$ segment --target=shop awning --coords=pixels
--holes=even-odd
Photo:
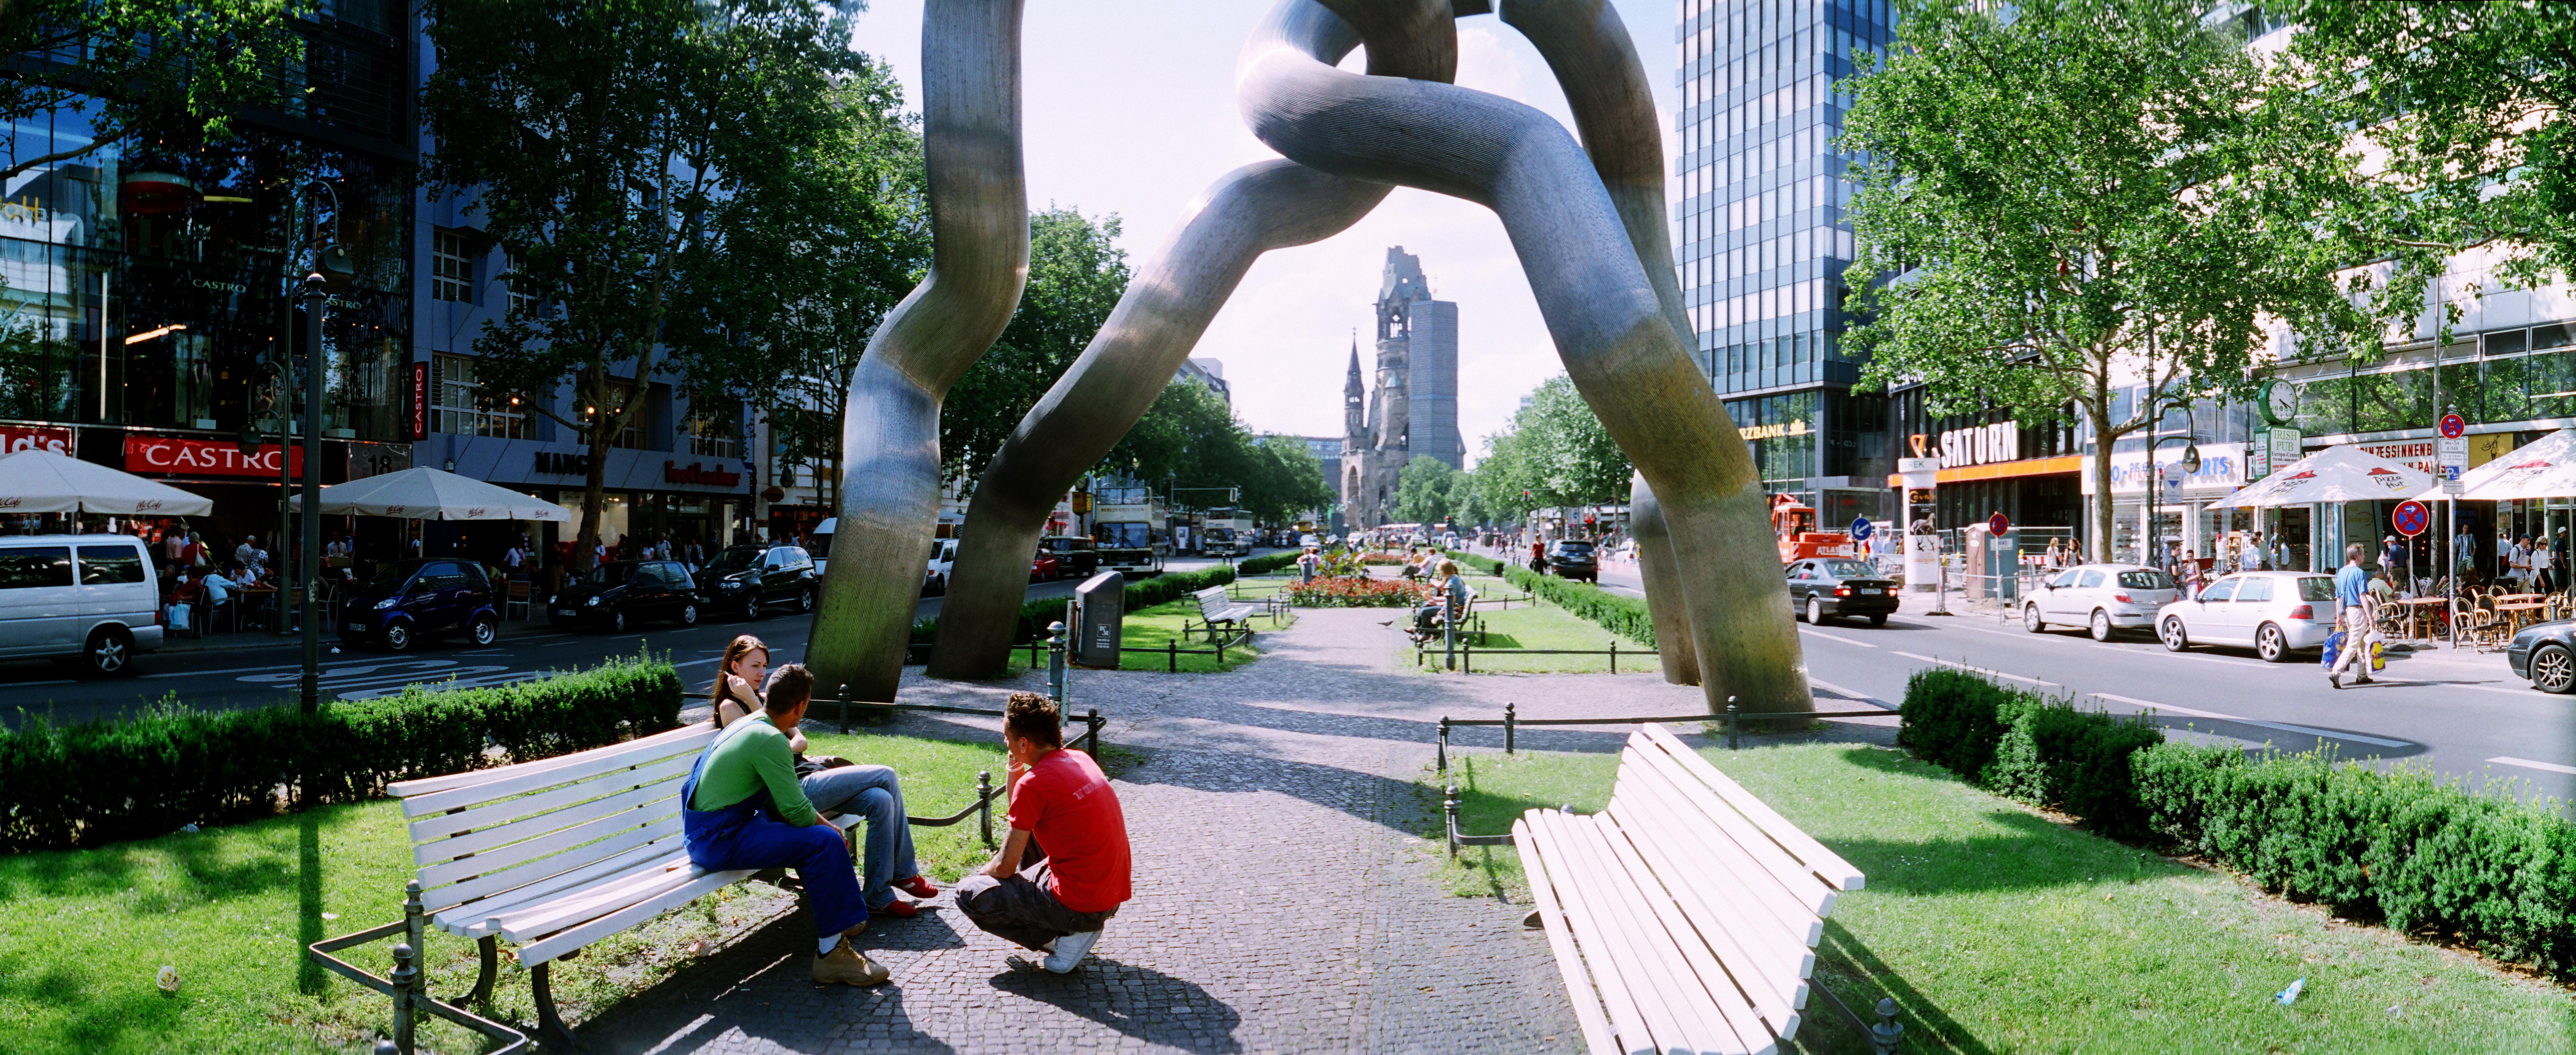
[[[2215,507],[2269,507],[2418,497],[2436,488],[2431,475],[2347,445],[2326,449],[2294,463],[2211,504]]]
[[[385,516],[410,519],[572,522],[571,513],[564,507],[515,491],[434,468],[419,467],[321,488],[318,506],[324,514]],[[302,509],[301,494],[289,497],[290,508]]]
[[[2462,474],[2463,500],[2492,501],[2576,496],[2576,430],[2558,430]]]
[[[85,512],[121,516],[206,516],[212,512],[213,500],[107,466],[79,460],[50,450],[34,448],[0,456],[0,512],[21,513]]]

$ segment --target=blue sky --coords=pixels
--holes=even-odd
[[[1187,204],[1226,170],[1274,155],[1243,127],[1233,101],[1233,66],[1237,51],[1268,4],[1259,0],[1030,0],[1025,21],[1024,117],[1031,208],[1071,205],[1090,215],[1119,214],[1131,263],[1140,264],[1159,250]],[[1342,433],[1340,396],[1353,328],[1366,329],[1386,248],[1396,244],[1421,257],[1436,296],[1460,304],[1460,425],[1473,457],[1518,406],[1520,396],[1561,369],[1518,263],[1494,215],[1478,205],[1401,188],[1358,225],[1328,241],[1269,254],[1253,268],[1192,355],[1222,360],[1239,416],[1255,430],[1331,436]],[[1492,15],[1461,21],[1459,84],[1521,100],[1570,124],[1561,94],[1534,49]],[[854,37],[858,48],[889,63],[905,84],[908,108],[918,110],[921,0],[873,0]],[[1670,154],[1674,0],[1616,0],[1655,85]]]

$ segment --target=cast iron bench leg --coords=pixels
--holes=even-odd
[[[552,962],[537,965],[531,969],[532,993],[538,1016],[540,1033],[550,1041],[567,1049],[576,1048],[578,1041],[561,1019],[551,993],[550,974]]]

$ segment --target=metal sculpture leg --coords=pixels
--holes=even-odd
[[[930,0],[923,17],[924,143],[934,256],[928,277],[881,323],[850,383],[837,540],[847,559],[831,562],[822,589],[807,660],[824,684],[846,684],[858,700],[892,700],[936,521],[940,467],[938,447],[940,404],[947,390],[1007,327],[1025,284],[1029,240],[1020,136],[1020,30],[1023,0]]]
[[[1137,422],[1179,367],[1254,261],[1270,250],[1315,242],[1345,230],[1375,207],[1392,187],[1337,178],[1289,161],[1266,161],[1237,169],[1213,185],[1167,246],[1135,277],[1099,335],[1014,430],[977,486],[944,602],[929,673],[944,678],[996,677],[1006,668],[1010,637],[1027,584],[1026,560],[1055,502]],[[1400,20],[1399,30],[1435,38],[1398,44],[1370,38],[1370,74],[1447,79],[1455,69],[1454,33],[1447,20]],[[1361,41],[1342,20],[1311,4],[1281,8],[1255,37],[1289,36],[1336,60]]]
[[[1640,473],[1631,479],[1630,524],[1663,673],[1668,684],[1694,685],[1699,683],[1698,659],[1692,645],[1689,616],[1685,599],[1680,594],[1679,571],[1667,525],[1650,487]]]
[[[1652,486],[1670,527],[1704,692],[1713,707],[1732,695],[1754,707],[1784,711],[1813,709],[1796,635],[1776,574],[1777,562],[1752,457],[1669,320],[1613,199],[1576,143],[1550,118],[1520,103],[1450,85],[1348,74],[1285,42],[1254,42],[1239,63],[1238,102],[1258,137],[1290,159],[1349,178],[1402,183],[1475,201],[1494,209],[1511,238],[1569,373],[1604,425]],[[1356,22],[1370,11],[1360,0],[1325,0],[1327,6]]]

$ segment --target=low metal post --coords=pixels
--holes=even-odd
[[[1729,696],[1724,720],[1726,731],[1726,742],[1728,749],[1733,750],[1739,748],[1739,724],[1736,697]]]
[[[981,837],[988,847],[994,844],[991,816],[991,800],[992,790],[990,770],[979,771],[978,780],[978,811],[980,815]]]
[[[849,697],[850,691],[847,684],[843,683],[838,688],[837,698],[839,717],[839,729],[841,733],[846,734],[850,733],[850,702]]]
[[[1903,1033],[1903,1026],[1897,1019],[1897,1006],[1892,998],[1882,998],[1875,1009],[1881,1022],[1871,1027],[1871,1041],[1875,1055],[1896,1055]]]
[[[1177,639],[1167,639],[1167,672],[1177,673]]]
[[[414,990],[420,981],[420,973],[414,963],[415,948],[407,943],[399,943],[391,950],[395,966],[388,978],[393,987],[394,1022],[392,1043],[402,1055],[414,1055],[416,1042]]]
[[[1221,669],[1225,662],[1224,654],[1226,643],[1225,638],[1215,635],[1212,631],[1212,639],[1215,645],[1214,652],[1217,664]]]
[[[1097,759],[1100,752],[1099,737],[1100,731],[1105,722],[1095,707],[1087,711],[1084,719],[1088,728],[1086,735],[1088,746],[1087,752]]]
[[[1451,729],[1450,719],[1444,715],[1440,720],[1438,726],[1436,754],[1437,771],[1443,774],[1447,772],[1446,755]]]
[[[1462,655],[1463,673],[1472,674],[1472,644],[1462,647]]]
[[[1454,784],[1449,784],[1446,790],[1446,797],[1444,802],[1445,828],[1444,841],[1448,858],[1454,859],[1458,850],[1457,836],[1460,811],[1459,788]]]
[[[1516,719],[1516,703],[1507,701],[1504,723],[1504,729],[1506,737],[1506,755],[1513,754],[1515,747]]]
[[[1048,660],[1048,681],[1051,697],[1061,706],[1066,702],[1067,676],[1063,635],[1066,625],[1060,621],[1049,625],[1047,642]]]
[[[1608,653],[1609,657],[1609,673],[1616,674],[1617,639],[1613,638],[1609,645]]]
[[[1458,670],[1458,658],[1457,654],[1458,644],[1457,619],[1444,620],[1444,641],[1446,649],[1446,669],[1453,672]]]

